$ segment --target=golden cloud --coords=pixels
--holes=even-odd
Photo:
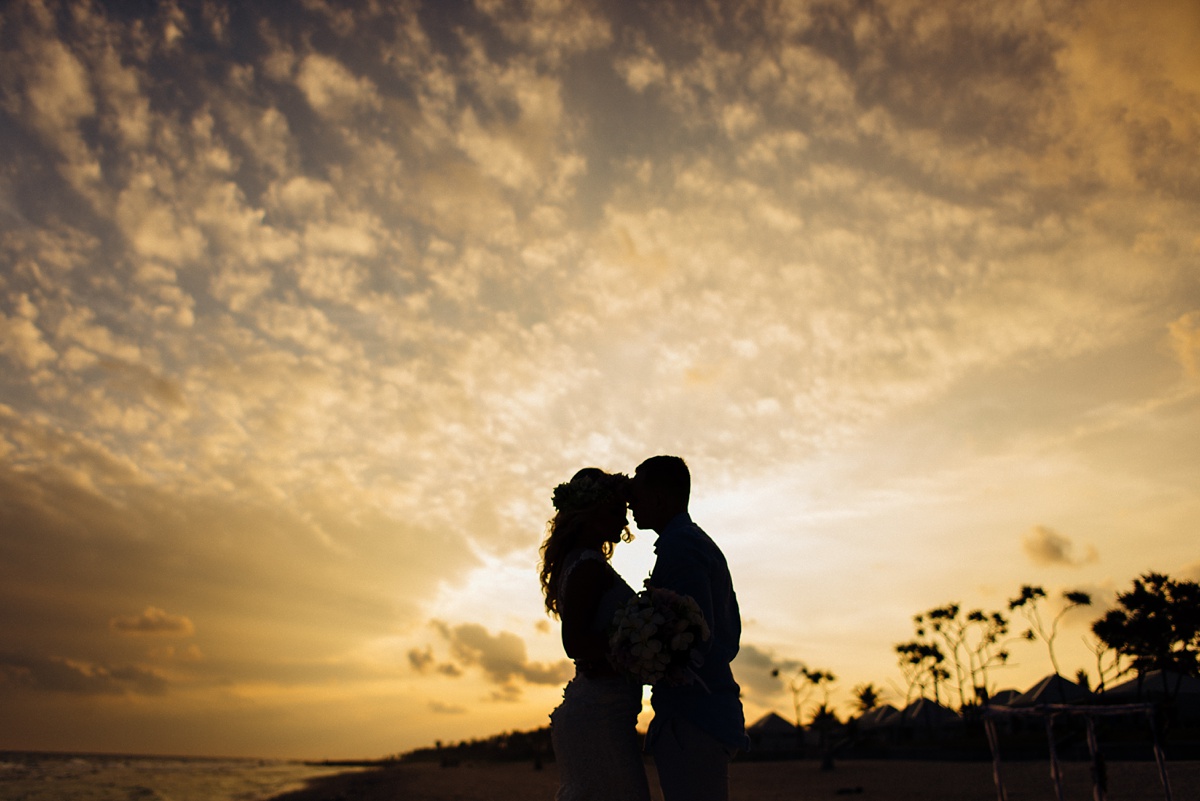
[[[1097,561],[1098,553],[1094,546],[1088,546],[1083,556],[1077,557],[1072,554],[1076,548],[1069,538],[1045,526],[1035,525],[1022,539],[1022,549],[1034,564],[1046,566],[1056,565],[1077,566]]]
[[[140,615],[120,616],[110,619],[110,628],[121,634],[138,636],[143,635],[190,636],[195,633],[195,627],[191,620],[184,616],[171,614],[162,609],[150,605]]]

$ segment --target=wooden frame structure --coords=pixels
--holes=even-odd
[[[990,706],[982,709],[982,717],[992,756],[993,775],[998,801],[1007,801],[1007,794],[1002,777],[998,734],[995,725],[997,719],[1011,717],[1039,717],[1044,719],[1049,750],[1050,771],[1057,801],[1063,801],[1062,781],[1053,729],[1055,717],[1080,716],[1085,718],[1088,747],[1092,762],[1093,801],[1106,801],[1106,784],[1104,768],[1095,730],[1095,717],[1137,714],[1145,715],[1151,731],[1153,750],[1164,792],[1165,801],[1172,801],[1171,791],[1165,757],[1158,734],[1155,718],[1154,704],[1096,705],[1042,704],[1033,707]]]

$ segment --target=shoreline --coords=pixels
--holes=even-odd
[[[731,801],[828,801],[831,797],[852,796],[868,801],[994,801],[996,794],[990,762],[946,762],[907,760],[841,760],[832,771],[822,771],[817,760],[773,762],[734,762],[730,769]],[[556,767],[552,761],[539,770],[529,762],[496,763],[478,762],[445,768],[435,763],[401,763],[316,777],[304,788],[273,797],[268,801],[459,801],[552,801],[558,785]],[[1154,761],[1118,762],[1108,762],[1108,797],[1131,801],[1161,801],[1165,796]],[[1055,797],[1047,760],[1035,760],[1002,764],[1002,773],[1009,799],[1039,799]],[[1200,761],[1168,762],[1168,772],[1173,798],[1200,798]],[[1090,764],[1070,761],[1061,765],[1064,798],[1092,798]],[[652,762],[646,762],[652,801],[662,800]]]
[[[401,776],[401,766],[397,764],[382,764],[375,766],[364,765],[355,768],[348,765],[346,770],[306,779],[304,787],[267,797],[261,801],[329,801],[345,799],[398,798],[397,792],[403,788],[404,782]]]

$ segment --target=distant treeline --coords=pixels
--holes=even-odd
[[[466,762],[493,761],[531,761],[538,763],[543,760],[550,761],[554,759],[549,726],[529,731],[515,731],[496,735],[483,739],[474,739],[447,745],[438,740],[433,747],[419,748],[399,755],[393,758],[403,762],[437,762],[447,767]]]

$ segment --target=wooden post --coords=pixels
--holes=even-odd
[[[992,756],[992,766],[993,778],[997,793],[997,801],[1008,801],[1001,773],[1001,761],[997,735],[994,718],[987,716],[985,711],[984,726]]]
[[[1088,746],[1092,762],[1093,796],[1093,801],[1105,801],[1107,784],[1106,767],[1103,756],[1099,749],[1093,716],[1085,713]]]
[[[1147,714],[1151,729],[1153,741],[1153,748],[1159,772],[1160,778],[1163,785],[1165,801],[1172,801],[1172,796],[1165,761],[1165,755],[1162,748],[1159,737],[1153,707],[1147,708]]]
[[[1064,801],[1062,787],[1060,766],[1058,761],[1053,728],[1053,722],[1054,714],[1047,709],[1045,721],[1048,742],[1051,773],[1057,801]]]

